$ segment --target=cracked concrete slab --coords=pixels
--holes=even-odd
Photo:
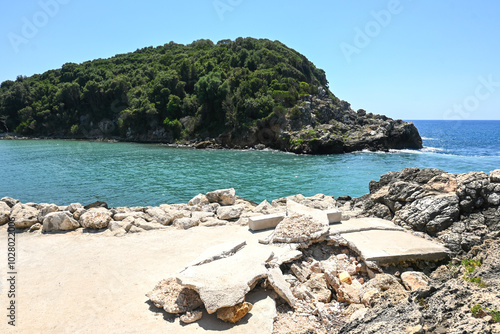
[[[288,281],[287,283],[283,274],[279,268],[270,268],[268,272],[268,279],[269,283],[273,288],[277,294],[283,298],[291,307],[294,307],[296,300],[291,290]]]
[[[448,255],[448,249],[442,245],[435,242],[424,239],[403,231],[387,230],[371,230],[365,231],[346,233],[342,233],[341,236],[348,241],[352,249],[357,251],[365,261],[378,261],[380,265],[396,263],[408,260],[424,260],[435,261],[445,259]]]
[[[272,250],[267,247],[259,245],[247,245],[230,257],[224,258],[208,263],[187,268],[177,275],[177,278],[181,284],[198,292],[209,314],[216,312],[219,308],[233,306],[244,301],[246,295],[255,285],[259,279],[267,277],[267,269],[264,264],[271,259],[274,255]]]
[[[236,252],[246,245],[246,240],[238,240],[236,241],[231,241],[214,246],[206,250],[201,254],[194,260],[185,267],[187,268],[192,266],[196,266],[211,262],[234,255]]]
[[[338,234],[371,230],[390,230],[401,231],[405,230],[401,227],[396,225],[391,221],[378,218],[351,218],[351,219],[343,221],[340,223],[330,225],[330,234]]]

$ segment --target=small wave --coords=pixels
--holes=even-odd
[[[423,152],[430,152],[435,153],[441,152],[445,151],[441,148],[431,147],[425,147],[420,150]]]
[[[421,137],[422,140],[426,140],[430,141],[439,140],[436,138],[431,138],[425,137]]]

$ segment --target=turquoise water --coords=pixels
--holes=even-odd
[[[152,144],[116,143],[52,140],[0,141],[0,197],[7,196],[19,199],[23,202],[45,202],[63,205],[75,202],[87,204],[100,199],[113,206],[158,205],[164,203],[186,202],[197,194],[221,188],[234,187],[238,195],[257,202],[300,193],[309,196],[319,193],[336,196],[346,195],[359,196],[367,193],[369,180],[377,180],[386,172],[415,166],[439,168],[455,173],[474,171],[489,171],[500,168],[500,122],[475,123],[471,122],[415,121],[427,147],[420,151],[404,150],[387,153],[360,152],[341,155],[309,156],[267,151],[198,150],[179,148],[173,148]]]

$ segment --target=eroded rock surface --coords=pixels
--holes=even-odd
[[[103,208],[94,208],[89,210],[80,217],[80,223],[82,227],[93,229],[98,229],[107,228],[109,223],[111,220],[111,213],[107,209]]]
[[[191,311],[201,306],[202,302],[197,292],[178,283],[175,278],[169,278],[160,281],[154,289],[145,295],[154,303],[156,307],[164,309],[168,313],[172,313],[176,314]]]
[[[68,231],[77,229],[80,225],[79,222],[74,219],[69,212],[63,211],[59,212],[53,212],[46,215],[43,221],[43,226],[42,230],[45,232],[58,231]]]
[[[15,219],[15,227],[19,229],[29,228],[30,227],[38,222],[38,218],[39,210],[33,207],[26,204],[16,203],[12,208],[10,215],[11,219]]]

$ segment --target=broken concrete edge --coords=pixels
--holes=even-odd
[[[271,214],[252,217],[249,217],[249,229],[253,231],[265,230],[266,229],[274,228],[285,218],[285,214],[283,213],[277,213],[275,214]]]
[[[267,278],[270,285],[279,296],[284,300],[293,308],[295,308],[296,301],[297,301],[291,290],[289,285],[286,281],[279,267],[268,268],[268,276]]]
[[[417,253],[411,254],[400,255],[396,257],[394,256],[387,256],[383,255],[377,256],[366,257],[359,255],[361,259],[365,262],[371,261],[376,263],[380,266],[385,266],[396,265],[407,262],[413,262],[417,257],[419,261],[438,262],[450,259],[450,253],[443,251],[442,253],[424,254]]]
[[[196,291],[199,295],[206,310],[210,314],[216,313],[218,309],[225,307],[232,307],[245,301],[245,297],[249,292],[255,288],[259,281],[268,277],[268,271],[267,266],[275,257],[274,251],[259,245],[257,248],[242,247],[234,256],[223,258],[198,266],[189,267],[175,276],[177,282],[187,288]],[[229,273],[229,280],[219,278],[222,268],[232,268],[233,274]],[[246,264],[249,270],[244,270],[245,265],[241,266],[241,263]],[[242,276],[240,281],[232,275],[238,276]],[[225,285],[221,288],[216,287],[221,284]],[[249,260],[249,262],[243,260]]]
[[[253,231],[257,231],[275,228],[284,218],[290,214],[287,209],[287,213],[279,213],[271,214],[249,217],[249,229]],[[338,209],[330,209],[323,211],[326,216],[328,220],[329,224],[336,224],[341,222],[342,218],[342,212]]]
[[[221,259],[226,258],[233,255],[247,245],[246,240],[241,240],[237,241],[232,241],[217,245],[210,248],[205,251],[201,254],[193,261],[186,266],[181,272],[185,270],[190,267],[197,266],[205,264]]]

